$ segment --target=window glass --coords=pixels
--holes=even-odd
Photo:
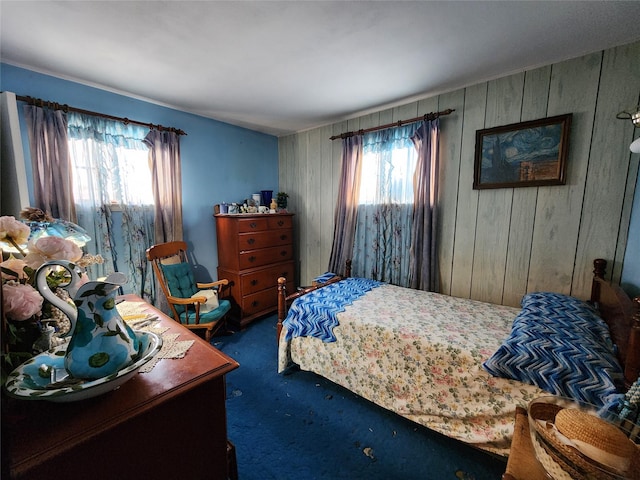
[[[414,126],[367,133],[363,140],[363,163],[361,176],[359,204],[413,204],[413,179],[417,158],[416,150],[409,136],[416,130]]]
[[[151,184],[151,174],[148,164],[148,147],[141,141],[106,142],[99,138],[86,138],[82,139],[70,138],[69,143],[71,157],[73,166],[73,180],[74,198],[77,204],[84,204],[93,203],[98,197],[103,205],[119,205],[123,204],[138,205],[150,205],[154,203]]]
[[[406,204],[413,204],[413,184],[412,180],[416,162],[416,154],[414,146],[410,145],[392,149],[386,152],[369,152],[364,155],[360,189],[359,204],[379,204],[383,203]]]

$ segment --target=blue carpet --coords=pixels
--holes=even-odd
[[[499,480],[506,466],[505,461],[438,434],[377,406],[345,389],[314,374],[300,371],[285,376],[277,374],[276,316],[268,316],[254,322],[241,332],[212,339],[213,345],[239,362],[240,367],[227,376],[227,414],[229,439],[236,445],[239,480],[303,480],[324,479],[375,480],[379,479],[428,480]]]

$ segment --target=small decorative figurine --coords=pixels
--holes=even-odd
[[[274,211],[277,209],[277,203],[274,197],[271,201],[270,205],[270,209]]]

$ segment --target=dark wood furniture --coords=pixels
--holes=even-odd
[[[548,480],[549,478],[541,465],[536,459],[530,434],[527,411],[521,407],[516,407],[514,431],[509,455],[505,472],[502,477],[502,480]]]
[[[618,359],[624,371],[625,388],[629,388],[640,375],[640,296],[630,300],[626,293],[617,285],[612,285],[605,279],[607,262],[603,259],[595,259],[594,264],[594,275],[591,294],[591,300],[598,308],[602,317],[609,327],[613,343],[618,347]]]
[[[257,317],[276,311],[277,307],[276,282],[279,277],[286,277],[289,289],[293,290],[295,283],[295,267],[293,237],[293,214],[219,214],[215,215],[218,256],[218,278],[227,278],[230,283],[230,295],[234,298],[230,321],[242,329]]]
[[[2,478],[23,479],[73,479],[110,480],[118,478],[189,479],[211,479],[226,480],[235,473],[227,470],[236,463],[227,456],[236,452],[227,440],[225,401],[225,375],[238,367],[238,363],[165,315],[149,306],[171,333],[179,333],[179,340],[195,340],[183,359],[161,359],[150,372],[137,374],[118,389],[100,396],[76,402],[64,403],[18,400],[2,396]],[[141,301],[137,296],[125,296],[128,300]]]

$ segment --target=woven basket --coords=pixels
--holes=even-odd
[[[548,473],[556,480],[609,480],[636,479],[640,478],[640,472],[637,467],[640,463],[640,451],[636,448],[631,467],[625,475],[602,464],[582,454],[577,450],[558,441],[555,435],[542,426],[537,420],[554,423],[558,412],[564,408],[580,408],[575,402],[549,397],[549,402],[537,400],[532,401],[529,406],[529,413],[531,438],[537,458]]]

